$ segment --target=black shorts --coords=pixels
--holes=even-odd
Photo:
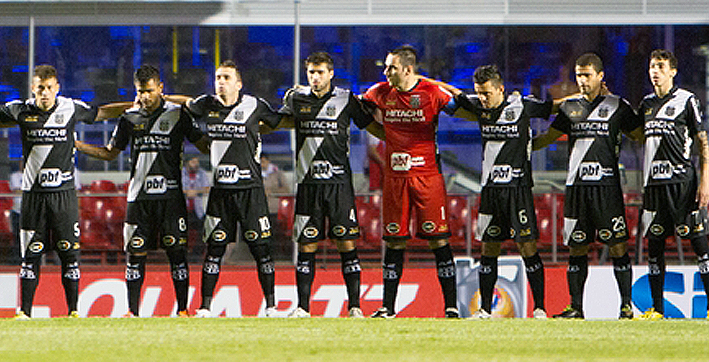
[[[478,218],[476,230],[476,239],[484,242],[495,241],[502,241],[512,239],[516,242],[531,241],[537,240],[539,235],[535,210],[533,202],[533,196],[530,187],[484,187],[481,192]]]
[[[359,228],[355,203],[354,191],[351,183],[340,183],[338,184],[299,184],[297,188],[293,237],[295,241],[307,243],[325,239],[326,232],[325,219],[328,218],[329,230],[328,236],[333,239],[348,240],[359,238]]]
[[[79,240],[80,232],[78,220],[78,202],[75,189],[52,192],[23,192],[20,219],[20,250],[23,257],[30,253],[40,254],[48,250],[56,250],[60,252],[77,252],[80,248]]]
[[[208,243],[217,244],[236,242],[237,224],[241,223],[242,237],[247,243],[261,243],[269,241],[272,232],[268,214],[268,207],[266,197],[263,188],[239,189],[230,190],[215,188],[210,189],[204,225],[203,240]]]
[[[124,249],[128,252],[140,252],[148,250],[156,250],[159,246],[165,249],[169,248],[186,247],[187,241],[187,211],[184,197],[158,200],[144,200],[127,203],[126,219],[123,232],[124,236]]]
[[[643,236],[664,239],[675,233],[683,239],[690,239],[701,236],[707,235],[707,219],[706,209],[700,209],[696,200],[697,186],[696,179],[688,182],[663,185],[647,186],[644,192],[642,221],[644,228]]]
[[[621,186],[567,186],[565,194],[564,213],[564,226],[563,235],[565,245],[586,245],[596,240],[596,232],[600,242],[611,245],[628,240],[628,235],[623,196]]]

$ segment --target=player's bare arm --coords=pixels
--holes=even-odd
[[[187,103],[188,102],[194,98],[190,98],[192,97],[181,95],[163,95],[163,98],[167,101],[178,104],[182,105]]]
[[[92,157],[108,161],[114,160],[120,153],[122,151],[109,145],[100,147],[88,144],[78,140],[75,140],[75,146],[77,150]]]
[[[208,135],[203,135],[201,138],[194,143],[195,147],[202,153],[205,154],[209,154],[210,150],[211,140]]]
[[[117,102],[103,105],[98,108],[98,112],[96,117],[96,121],[102,121],[107,120],[113,118],[117,118],[126,110],[132,107],[136,103],[130,102]]]
[[[376,121],[372,121],[366,128],[367,131],[374,136],[383,141],[385,141],[385,133],[384,128],[382,124]]]
[[[533,138],[532,143],[532,149],[535,151],[545,147],[554,142],[563,135],[563,132],[552,127],[549,127],[546,133],[537,136]]]
[[[447,83],[429,78],[422,75],[417,75],[418,78],[424,80],[428,81],[444,89],[449,92],[455,96],[456,96],[463,93],[461,90],[454,86]]]
[[[700,152],[700,171],[701,169],[700,181],[697,193],[697,199],[700,208],[706,208],[709,204],[709,142],[707,138],[707,131],[701,131],[696,136],[699,142]]]

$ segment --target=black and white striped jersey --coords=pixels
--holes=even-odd
[[[184,137],[193,143],[200,139],[203,135],[187,112],[179,105],[164,101],[151,115],[136,107],[129,109],[121,115],[115,128],[109,146],[122,150],[131,144],[131,173],[127,197],[127,202],[185,197],[182,191],[181,172]]]
[[[272,128],[276,128],[280,120],[280,116],[275,112],[265,100],[248,95],[241,94],[235,105],[225,106],[214,95],[204,95],[188,102],[186,108],[200,124],[205,123],[207,133],[211,140],[210,157],[213,174],[213,187],[228,189],[242,189],[258,187],[263,187],[260,159],[262,147],[259,127],[260,121]]]
[[[366,128],[373,120],[372,115],[365,111],[362,104],[350,91],[335,86],[329,93],[320,98],[313,94],[310,87],[298,87],[288,91],[284,99],[283,105],[279,112],[284,115],[293,116],[296,130],[297,152],[296,165],[296,182],[301,183],[338,183],[351,182],[351,170],[349,160],[350,119],[358,128]]]
[[[0,120],[5,123],[12,122],[19,124],[22,140],[24,165],[21,190],[25,191],[40,192],[49,192],[74,189],[74,145],[75,135],[74,129],[77,122],[93,123],[97,110],[80,101],[58,96],[54,107],[46,112],[36,107],[34,98],[24,101],[12,101],[0,107]]]
[[[550,126],[569,135],[569,147],[570,151],[566,186],[591,185],[619,185],[619,178],[618,163],[622,136],[621,132],[629,133],[642,125],[642,118],[637,115],[626,100],[614,95],[600,95],[590,103],[583,97],[570,99],[561,104],[559,114]]]
[[[455,98],[456,104],[476,115],[478,119],[484,148],[481,180],[482,186],[493,187],[503,187],[532,186],[531,149],[531,137],[530,118],[548,118],[552,112],[553,101],[544,102],[530,97],[522,97],[518,95],[509,95],[501,105],[493,109],[487,109],[483,107],[477,95],[469,95],[461,94]]]
[[[686,90],[675,87],[662,99],[653,93],[646,96],[641,103],[639,112],[644,118],[645,145],[644,168],[644,186],[677,183],[691,180],[694,176],[695,172],[691,157],[693,138],[698,132],[707,130],[707,125],[703,122],[700,102],[694,94]]]

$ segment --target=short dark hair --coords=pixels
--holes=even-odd
[[[241,75],[238,67],[234,61],[232,60],[226,60],[222,62],[221,62],[218,68],[231,68],[235,70],[236,74],[237,80],[241,81]]]
[[[135,71],[134,76],[134,83],[144,84],[149,82],[152,78],[156,83],[160,83],[160,74],[158,69],[153,66],[149,65],[143,65]]]
[[[306,67],[310,64],[315,65],[322,64],[326,64],[329,70],[334,70],[334,62],[332,58],[329,53],[321,51],[315,52],[309,55],[304,62]]]
[[[604,70],[603,63],[601,59],[597,54],[593,53],[586,53],[577,58],[575,65],[578,66],[591,66],[599,73]]]
[[[663,49],[657,49],[653,51],[652,50],[650,57],[651,61],[653,59],[664,60],[668,60],[671,69],[677,69],[677,60],[673,53],[671,51]]]
[[[417,51],[413,46],[409,45],[403,45],[389,52],[389,54],[394,55],[399,57],[400,64],[404,67],[413,66],[415,71],[417,67]]]
[[[474,73],[473,79],[476,84],[483,84],[489,81],[497,85],[503,84],[503,79],[501,73],[496,65],[484,65],[477,68]]]
[[[43,64],[35,67],[33,71],[33,77],[37,77],[41,79],[39,80],[44,80],[53,78],[57,79],[57,71],[55,67],[51,65]]]

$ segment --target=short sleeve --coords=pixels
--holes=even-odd
[[[554,121],[551,123],[550,127],[554,128],[564,133],[569,134],[570,132],[570,125],[571,123],[569,117],[566,115],[563,105],[562,106]]]
[[[279,114],[283,115],[290,116],[294,115],[293,106],[292,104],[293,100],[293,96],[295,91],[294,88],[290,88],[285,94],[283,99],[283,103],[281,107],[278,111]]]
[[[82,101],[78,100],[73,100],[75,110],[74,115],[77,122],[78,121],[89,124],[93,124],[96,118],[98,111],[98,109],[87,104]]]
[[[184,107],[194,118],[198,119],[204,116],[206,112],[207,104],[209,97],[208,95],[203,95],[195,99],[191,99],[187,101],[184,105]]]
[[[195,143],[204,136],[204,133],[200,130],[198,125],[196,121],[186,112],[182,108],[180,111],[180,121],[185,129],[185,136],[191,143]]]
[[[695,130],[695,134],[702,131],[709,131],[709,126],[703,120],[703,114],[701,104],[698,98],[693,94],[688,101],[686,107],[688,112],[687,117],[688,126]]]
[[[361,129],[365,128],[374,120],[372,115],[364,106],[361,101],[350,92],[349,95],[348,107],[350,108],[350,116],[352,120],[357,127]]]
[[[11,115],[10,111],[7,106],[8,105],[0,105],[0,124],[16,123],[16,119]]]
[[[639,127],[643,125],[644,121],[643,116],[639,115],[635,111],[625,99],[621,99],[621,105],[623,108],[623,120],[620,126],[621,130],[625,133],[629,133],[633,131]]]
[[[257,98],[258,106],[260,109],[260,115],[259,113],[260,121],[268,126],[275,129],[278,125],[281,119],[281,115],[277,112],[273,110],[273,109],[267,101],[261,98]]]
[[[121,150],[125,150],[130,141],[132,133],[132,124],[123,116],[121,116],[118,121],[115,127],[110,140],[109,144],[112,148],[116,148]]]
[[[547,101],[543,101],[533,97],[524,97],[523,99],[524,109],[528,116],[532,118],[541,118],[548,119],[551,114],[553,106],[553,101],[549,100]]]

